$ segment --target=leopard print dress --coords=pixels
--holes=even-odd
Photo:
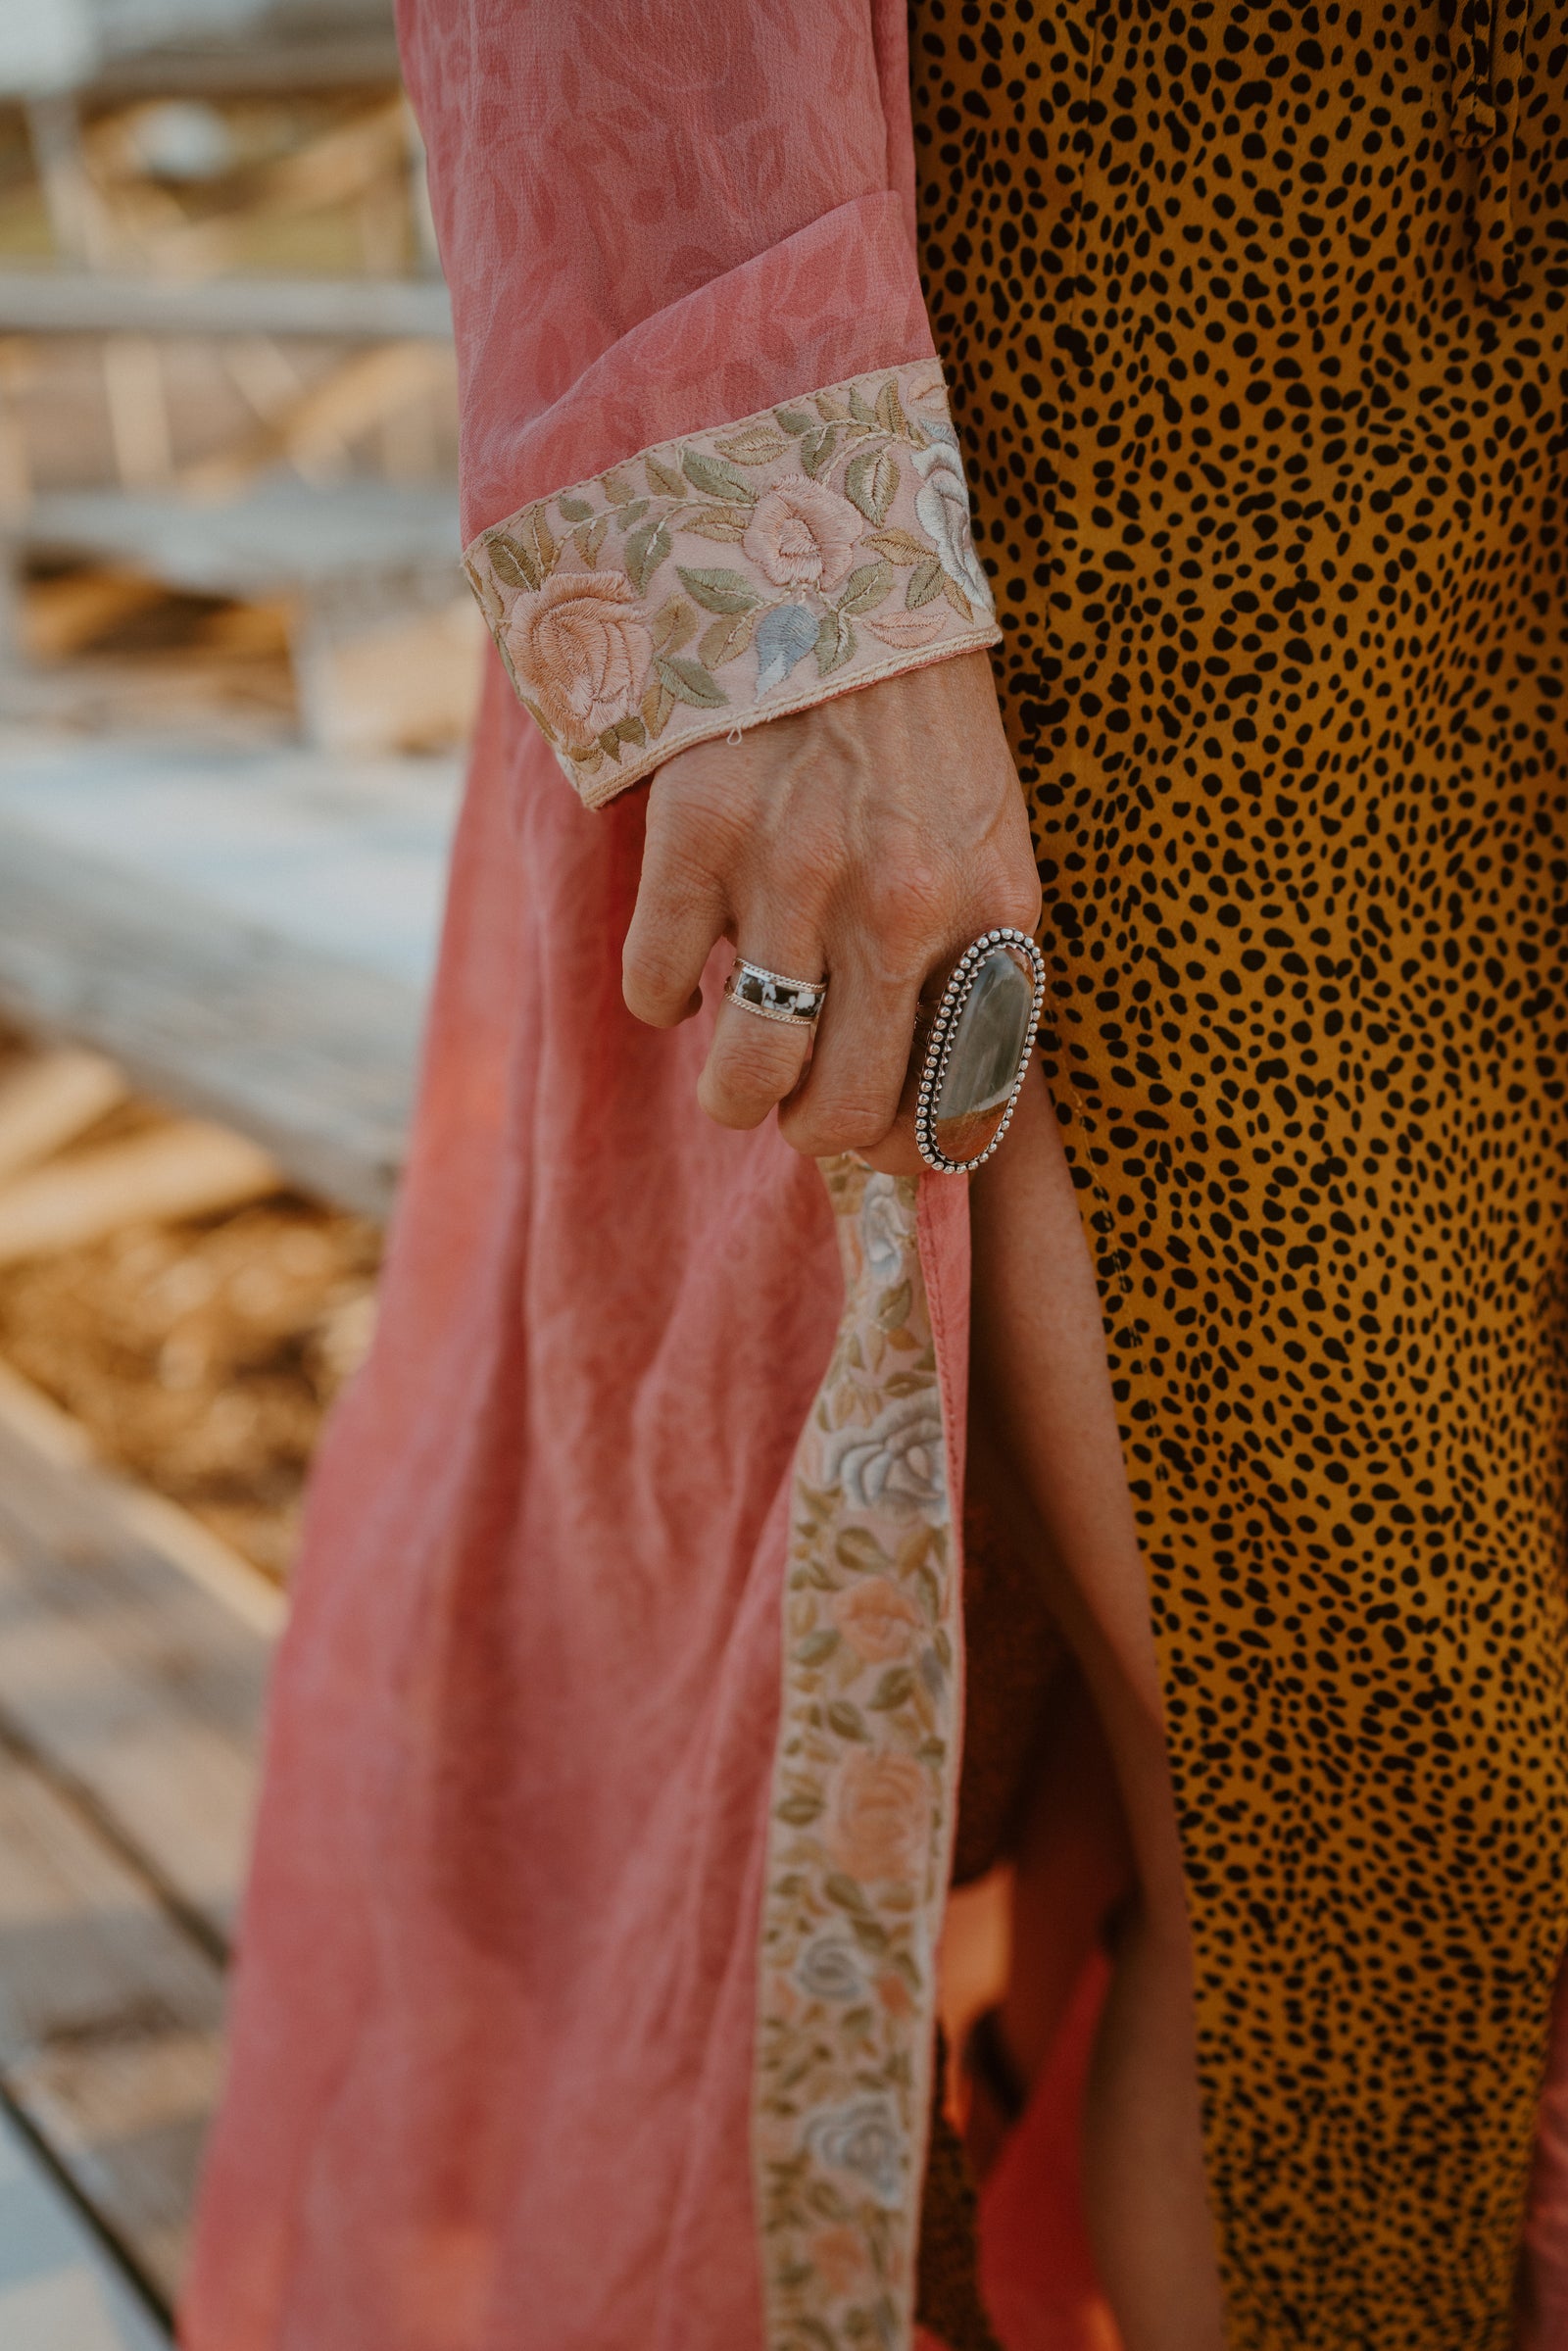
[[[978,534],[1007,633],[998,675],[1045,875],[1054,1012],[1048,1057],[1104,1294],[1111,1369],[1149,1566],[1195,1928],[1207,2155],[1234,2347],[1481,2351],[1506,2344],[1549,2000],[1568,1928],[1563,1270],[1568,999],[1562,508],[1568,426],[1568,25],[1549,0],[914,0],[912,57],[924,274],[975,483]]]

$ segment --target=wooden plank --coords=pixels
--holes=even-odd
[[[74,2201],[9,2113],[0,2108],[0,2339],[9,2351],[169,2351],[170,2334],[131,2288]]]
[[[166,1900],[217,1953],[224,1947],[241,1882],[256,1790],[261,1714],[270,1644],[263,1617],[280,1615],[280,1601],[252,1570],[228,1553],[227,1585],[218,1566],[225,1547],[196,1528],[179,1547],[163,1543],[158,1517],[133,1507],[134,1490],[84,1461],[82,1446],[14,1372],[0,1372],[0,1733],[15,1739],[164,1889]],[[256,1594],[257,1606],[232,1604],[239,1592]],[[165,1525],[180,1516],[164,1504]],[[0,1949],[0,1989],[8,1972]]]
[[[123,1100],[128,1090],[122,1073],[107,1057],[78,1049],[63,1048],[20,1062],[0,1079],[0,1185],[69,1144]]]
[[[404,1149],[420,1006],[416,990],[235,916],[194,895],[50,840],[8,816],[0,820],[0,1006],[26,1026],[90,1045],[120,1062],[139,1087],[250,1135],[302,1186],[374,1216],[387,1213]]]
[[[449,341],[452,333],[450,298],[442,281],[432,278],[296,279],[243,276],[194,281],[14,267],[0,269],[0,332],[35,334],[147,334]]]
[[[271,1156],[231,1128],[194,1119],[173,1121],[31,1172],[0,1187],[0,1265],[81,1246],[139,1221],[171,1221],[231,1209],[275,1193],[282,1185],[281,1171]]]
[[[201,2141],[216,2097],[221,2067],[222,1971],[167,1914],[146,1886],[31,1764],[0,1749],[0,2085],[110,2235],[158,2293],[172,2303],[182,2274]]]
[[[281,484],[222,505],[201,505],[180,499],[111,491],[56,492],[38,498],[5,526],[17,541],[45,551],[106,558],[195,594],[261,596],[397,573],[437,574],[453,593],[462,589],[456,502],[445,492],[364,482],[344,483],[329,491]],[[377,366],[389,355],[373,353]]]

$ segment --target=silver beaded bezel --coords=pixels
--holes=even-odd
[[[1036,1042],[1045,992],[1046,970],[1042,954],[1032,936],[1006,925],[981,934],[962,954],[949,980],[936,1015],[920,1073],[914,1116],[915,1143],[923,1162],[935,1172],[970,1174],[996,1152],[1007,1131]],[[1012,948],[1023,955],[1033,974],[1034,992],[1031,1021],[1001,1123],[986,1150],[967,1161],[953,1160],[936,1145],[935,1114],[959,1015],[967,1002],[981,965],[1000,947]]]

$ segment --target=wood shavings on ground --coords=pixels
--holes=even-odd
[[[174,1499],[272,1576],[285,1576],[295,1541],[301,1493],[326,1411],[367,1349],[372,1327],[380,1233],[367,1222],[285,1197],[214,1220],[176,1225],[133,1225],[97,1244],[0,1270],[0,1350],[14,1366],[86,1426],[103,1454]]]

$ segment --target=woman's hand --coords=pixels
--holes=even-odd
[[[916,1170],[920,1162],[898,1115],[922,985],[982,930],[1003,924],[1033,931],[1042,904],[1024,802],[1003,731],[988,657],[979,651],[946,660],[747,730],[738,746],[712,740],[676,755],[651,780],[640,890],[624,952],[624,1001],[640,1020],[672,1027],[700,1006],[699,979],[715,941],[727,936],[746,959],[792,978],[832,982],[816,1032],[760,1018],[725,1002],[698,1091],[703,1108],[722,1126],[755,1128],[777,1103],[785,1139],[810,1157],[855,1151],[896,1171]]]

